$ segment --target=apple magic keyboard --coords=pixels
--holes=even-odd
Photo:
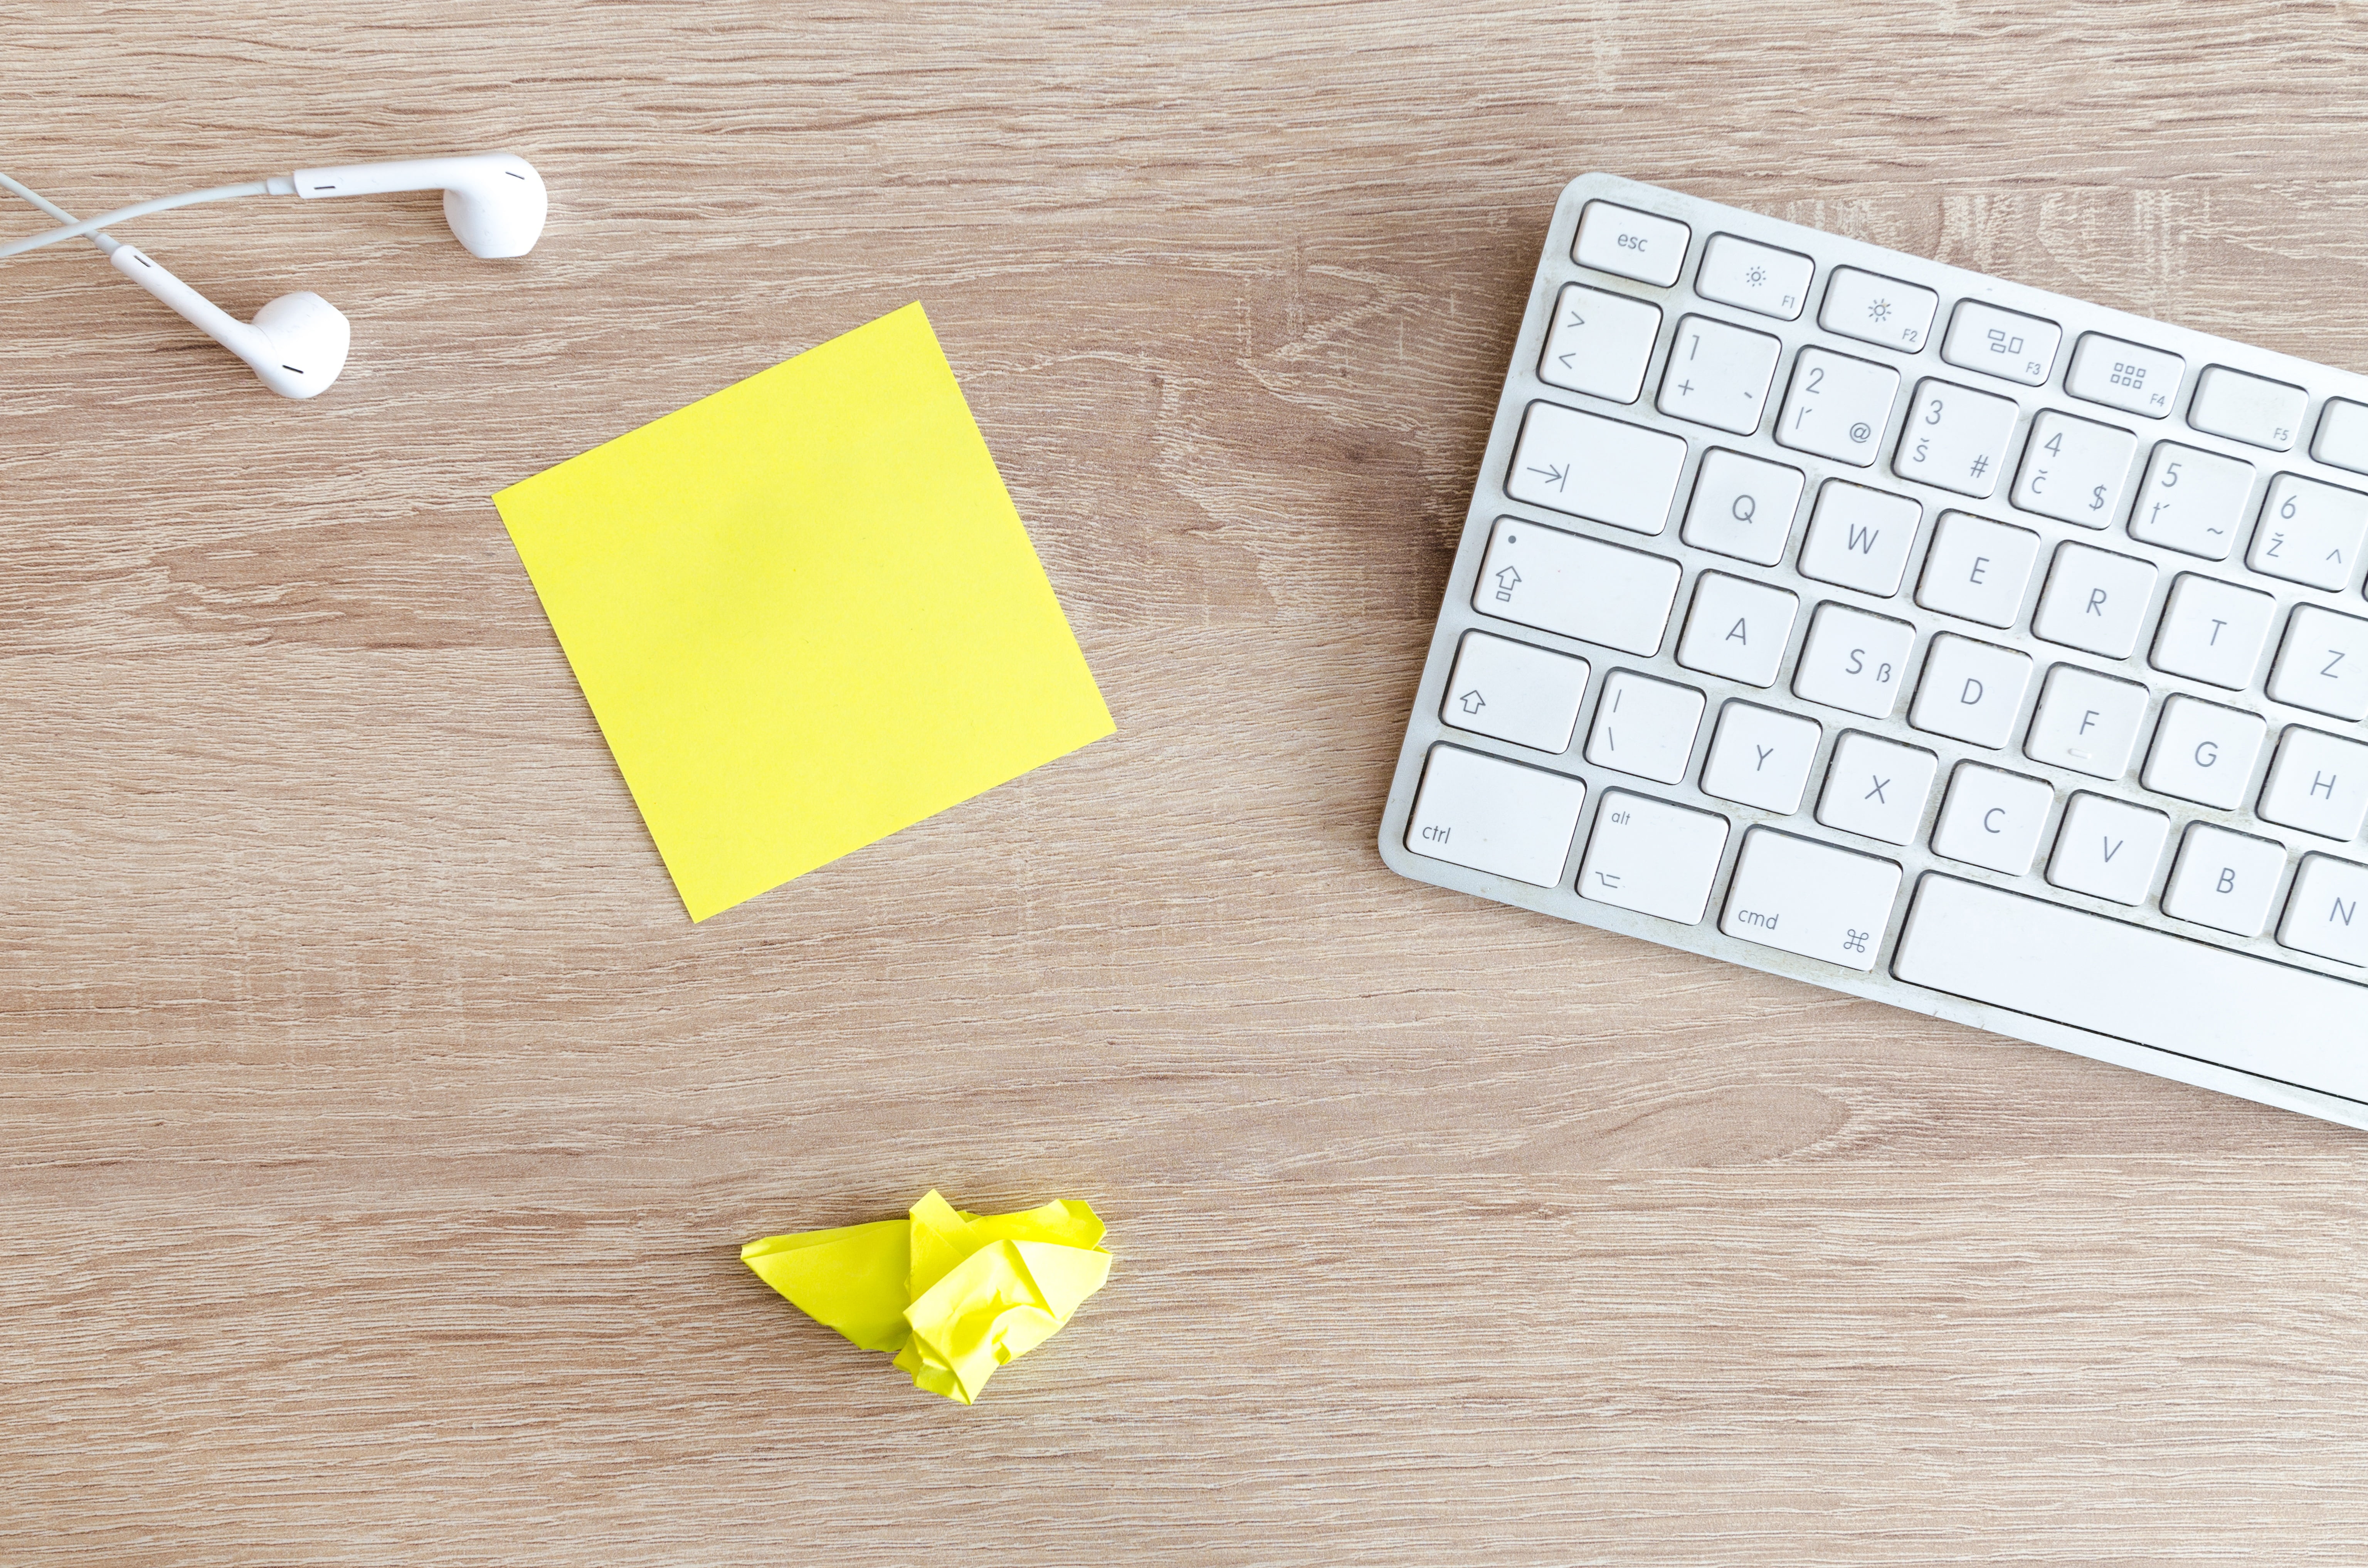
[[[2368,378],[1600,173],[1571,183],[1554,210],[1380,831],[1383,859],[1405,876],[2356,1126],[2368,1122]]]

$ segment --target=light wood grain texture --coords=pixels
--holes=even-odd
[[[0,266],[0,1560],[12,1564],[2350,1563],[2368,1559],[2368,1142],[2349,1131],[1397,881],[1371,842],[1429,628],[1551,201],[1569,176],[1597,167],[2368,369],[2368,61],[2354,5],[1986,4],[1208,6],[194,3],[0,5],[0,166],[79,211],[297,165],[503,145],[546,172],[553,218],[530,259],[474,263],[425,198],[193,210],[133,235],[234,312],[310,287],[352,315],[353,363],[319,403],[289,405],[80,248]],[[696,929],[687,924],[486,497],[493,490],[915,298],[926,301],[1121,728],[1115,737]],[[1084,1196],[1112,1223],[1114,1283],[969,1411],[924,1397],[771,1297],[735,1260],[750,1236],[894,1214],[930,1184],[976,1208]]]

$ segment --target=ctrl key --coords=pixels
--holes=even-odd
[[[1744,837],[1720,928],[1725,935],[1865,972],[1873,968],[1900,880],[1900,868],[1894,862],[1756,826]]]
[[[1586,795],[1586,785],[1578,778],[1443,744],[1431,747],[1404,841],[1408,851],[1546,888],[1559,883]]]

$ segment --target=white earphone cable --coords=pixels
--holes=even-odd
[[[116,210],[93,219],[72,222],[63,227],[0,244],[0,259],[87,234],[141,217],[194,204],[269,194],[294,195],[293,185],[285,176],[276,179],[254,181],[151,199]],[[12,179],[7,187],[21,196],[27,192]],[[29,197],[49,210],[48,205]]]
[[[1,173],[0,187],[17,196],[47,214],[70,225],[75,225],[80,222],[69,212],[28,187]],[[86,234],[102,251],[111,254],[121,244],[106,233],[94,231]]]

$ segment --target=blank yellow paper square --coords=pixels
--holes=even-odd
[[[499,493],[494,498],[601,730],[693,921],[711,915],[1113,732],[1113,723],[921,306],[914,303]]]

